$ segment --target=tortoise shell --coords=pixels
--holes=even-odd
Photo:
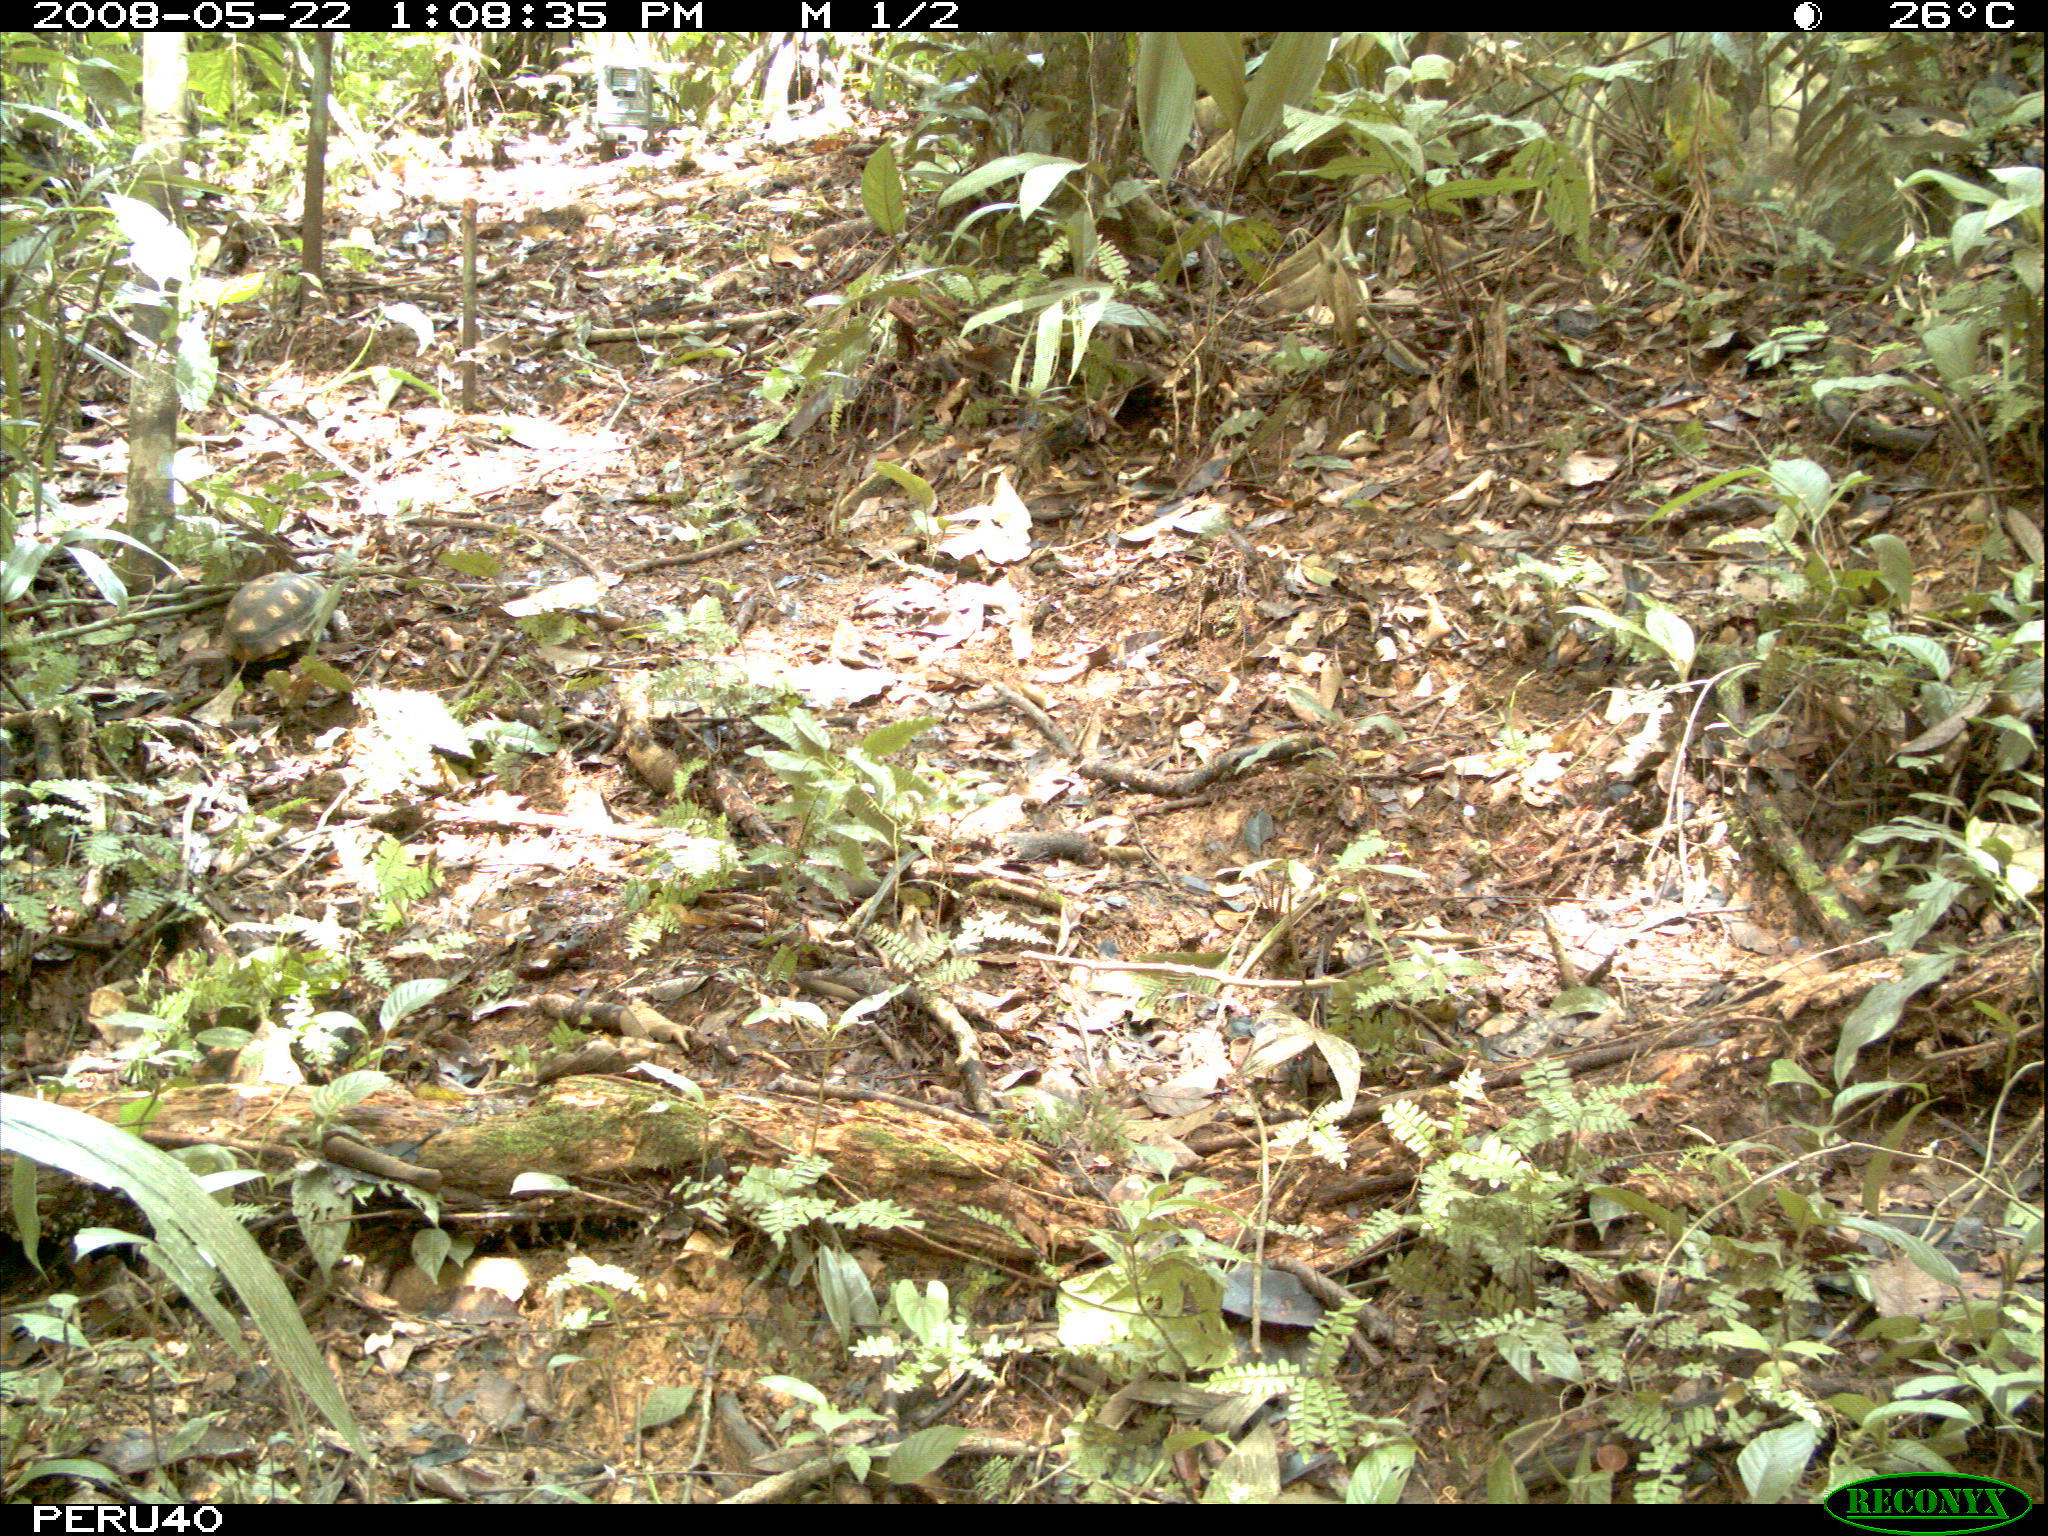
[[[304,573],[286,572],[262,576],[241,586],[228,605],[224,634],[225,648],[232,661],[244,665],[276,656],[312,638],[314,625],[326,593],[318,581]]]

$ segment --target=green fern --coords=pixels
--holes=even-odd
[[[1639,1443],[1631,1496],[1642,1503],[1676,1499],[1683,1491],[1682,1473],[1708,1445],[1745,1444],[1789,1415],[1819,1434],[1838,1423],[1801,1384],[1802,1371],[1837,1354],[1833,1345],[1807,1336],[1804,1322],[1822,1302],[1812,1269],[1784,1239],[1688,1226],[1678,1213],[1663,1213],[1689,1240],[1630,1257],[1555,1240],[1575,1219],[1594,1177],[1597,1140],[1628,1130],[1636,1085],[1581,1089],[1555,1063],[1542,1063],[1525,1075],[1531,1105],[1493,1132],[1471,1126],[1470,1105],[1478,1103],[1476,1079],[1461,1081],[1459,1102],[1436,1112],[1410,1101],[1390,1106],[1383,1116],[1391,1134],[1424,1163],[1412,1212],[1379,1212],[1360,1226],[1355,1252],[1409,1235],[1413,1244],[1387,1261],[1388,1280],[1427,1302],[1440,1337],[1465,1350],[1490,1352],[1527,1381],[1570,1387],[1619,1434]],[[1752,1179],[1740,1161],[1718,1149],[1679,1160],[1695,1180]],[[1626,1298],[1633,1294],[1666,1299],[1653,1310]]]
[[[627,953],[635,959],[649,952],[665,935],[681,930],[691,909],[705,894],[728,887],[742,868],[742,859],[721,818],[712,818],[686,802],[677,801],[664,820],[678,822],[678,836],[653,847],[646,855],[646,872],[629,881],[624,892],[624,907],[633,914],[625,935]]]
[[[780,1167],[758,1165],[747,1170],[732,1192],[732,1205],[779,1248],[795,1233],[815,1224],[846,1230],[884,1231],[922,1228],[923,1222],[910,1211],[889,1200],[865,1200],[845,1206],[814,1188],[831,1169],[828,1160],[815,1156],[801,1156]]]
[[[972,914],[961,924],[953,946],[962,953],[972,953],[996,944],[1037,945],[1044,941],[1047,934],[1025,922],[993,910],[983,910]]]
[[[978,974],[978,967],[971,957],[954,952],[954,940],[942,934],[909,932],[876,926],[869,931],[874,945],[894,973],[910,980],[921,988],[937,991],[963,984]]]
[[[378,907],[371,919],[372,926],[391,930],[403,924],[412,905],[430,895],[439,883],[431,868],[416,861],[404,844],[388,836],[380,840],[372,854],[370,868],[377,885]]]

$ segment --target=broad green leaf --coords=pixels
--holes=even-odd
[[[1237,128],[1237,157],[1240,163],[1280,124],[1285,107],[1303,107],[1312,99],[1323,74],[1334,32],[1283,31],[1279,33],[1252,77],[1245,110]]]
[[[1174,34],[1182,55],[1195,81],[1215,102],[1226,124],[1235,130],[1242,117],[1247,99],[1242,39],[1238,32],[1183,32]]]
[[[902,232],[906,222],[902,182],[892,143],[886,141],[869,156],[862,173],[862,190],[863,206],[881,233],[892,237]]]
[[[1162,182],[1168,181],[1191,137],[1195,112],[1195,82],[1183,54],[1169,34],[1157,32],[1140,33],[1137,46],[1137,103],[1143,147],[1147,163]]]
[[[235,1352],[249,1354],[239,1322],[216,1299],[211,1281],[215,1273],[227,1281],[274,1352],[278,1364],[362,1458],[369,1459],[369,1448],[293,1301],[269,1261],[243,1227],[207,1193],[176,1160],[127,1133],[76,1110],[16,1095],[0,1095],[0,1149],[127,1195],[150,1220],[166,1272]]]

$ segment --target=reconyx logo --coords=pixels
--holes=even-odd
[[[1842,1522],[1868,1531],[1886,1533],[1936,1533],[1947,1536],[1994,1529],[2020,1519],[2032,1508],[2030,1497],[2005,1483],[1963,1475],[1915,1474],[1871,1478],[1837,1488],[1827,1495],[1823,1506]]]

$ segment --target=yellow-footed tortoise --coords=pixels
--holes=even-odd
[[[285,572],[259,577],[241,586],[228,605],[224,633],[225,650],[233,662],[245,666],[280,656],[316,639],[327,594],[321,583],[305,573]]]

